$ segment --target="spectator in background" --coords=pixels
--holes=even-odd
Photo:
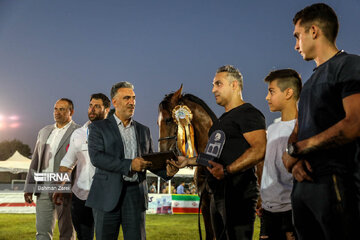
[[[152,183],[149,188],[149,193],[157,193],[156,182],[154,181],[152,181]]]
[[[190,192],[193,192],[194,188],[196,193],[196,186],[194,182],[195,181],[191,181],[190,185],[189,183],[189,188]]]
[[[165,182],[162,184],[161,193],[166,194],[169,192],[168,182]]]
[[[185,194],[184,190],[185,182],[184,181],[182,182],[181,183],[177,188],[177,192],[175,193],[180,194]]]

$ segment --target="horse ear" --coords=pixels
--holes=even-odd
[[[183,85],[181,84],[180,88],[175,92],[171,98],[171,103],[174,105],[176,105],[178,101],[179,101],[182,96],[182,93]]]

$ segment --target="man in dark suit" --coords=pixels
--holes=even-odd
[[[72,121],[72,116],[74,112],[73,102],[69,99],[65,98],[61,98],[56,103],[54,107],[54,119],[56,123],[51,125],[46,126],[42,129],[39,132],[28,175],[26,181],[24,197],[27,203],[32,203],[33,192],[37,196],[36,209],[36,239],[52,239],[55,222],[55,216],[57,216],[60,235],[60,239],[75,239],[75,233],[71,219],[70,209],[71,205],[69,201],[65,205],[55,206],[52,200],[52,192],[41,191],[42,185],[39,185],[34,179],[34,173],[46,173],[59,172],[59,165],[67,150],[72,132],[81,126]]]
[[[144,154],[152,152],[152,143],[149,128],[133,120],[132,118],[135,108],[135,95],[132,84],[128,82],[119,82],[112,87],[111,92],[111,97],[115,110],[114,114],[103,120],[92,123],[89,127],[88,149],[91,161],[96,169],[92,184],[86,204],[93,209],[95,224],[96,239],[101,240],[109,240],[118,238],[120,224],[121,225],[125,239],[146,239],[145,228],[145,212],[148,201],[146,175],[146,168],[151,167],[151,162],[145,160],[140,157]],[[169,166],[165,169],[156,172],[154,173],[167,180],[171,178],[179,169]]]

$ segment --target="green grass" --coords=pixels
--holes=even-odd
[[[180,239],[184,240],[189,239],[199,239],[197,223],[197,215],[146,215],[146,231],[148,240],[156,240],[161,239],[174,240]],[[0,240],[22,240],[35,239],[36,230],[35,229],[35,214],[0,214]],[[253,239],[259,239],[259,220],[256,218],[254,235]],[[59,239],[59,235],[57,225],[53,236],[55,240]],[[203,222],[202,221],[203,239],[205,235]],[[120,234],[119,239],[122,239],[122,234]]]

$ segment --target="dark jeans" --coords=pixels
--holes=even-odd
[[[253,230],[253,226],[255,219],[255,207],[258,196],[258,191],[256,181],[252,182],[242,183],[234,187],[230,183],[224,184],[224,187],[220,187],[210,195],[210,209],[212,226],[217,240],[231,239],[252,240]]]
[[[272,240],[286,240],[286,232],[290,232],[294,233],[295,231],[294,227],[292,223],[292,212],[291,210],[283,212],[272,212],[264,210],[263,210],[261,218],[260,238],[261,240],[261,236],[265,236],[269,237],[265,239]]]
[[[337,175],[329,175],[318,178],[314,178],[314,182],[294,182],[292,197],[292,205],[293,209],[294,223],[298,238],[301,240],[315,239],[320,240],[324,239],[329,240],[334,240],[359,239],[358,229],[360,225],[355,192],[354,181],[352,178],[346,179]]]
[[[82,240],[93,240],[94,236],[94,220],[91,208],[85,206],[85,201],[78,198],[73,193],[72,198],[71,215],[74,227],[76,231],[77,235],[77,239]]]

